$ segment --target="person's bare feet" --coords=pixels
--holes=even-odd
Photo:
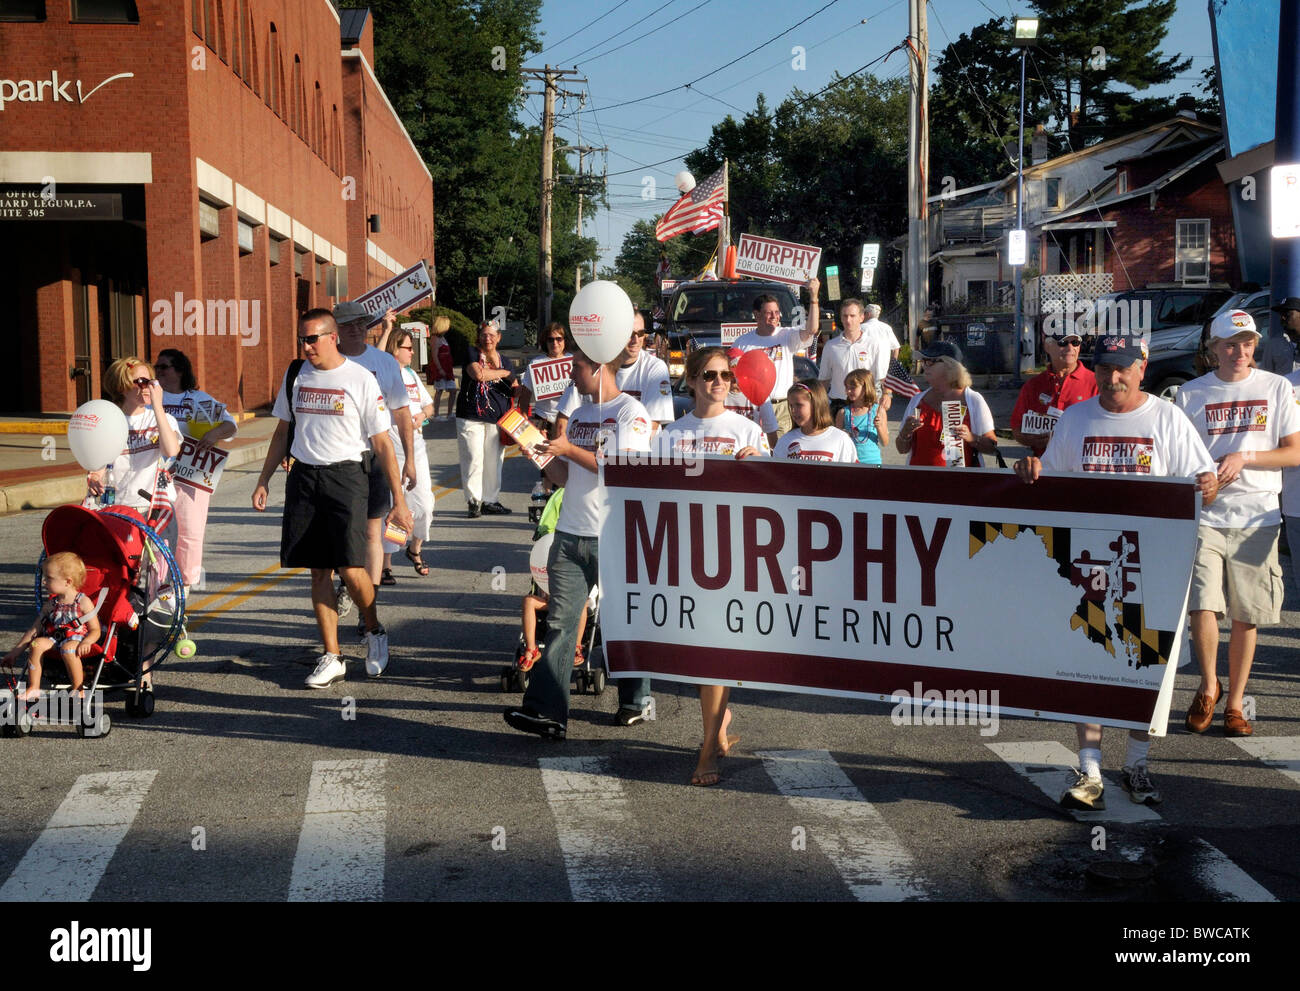
[[[728,735],[728,730],[732,720],[732,713],[729,707],[725,710],[717,742],[719,756],[724,757],[729,756],[731,748],[737,744],[740,739],[739,735]]]
[[[722,778],[716,763],[717,755],[709,748],[701,748],[699,760],[690,782],[692,786],[713,786],[719,784]]]
[[[24,692],[17,695],[17,700],[26,703],[32,703],[38,701],[40,697],[40,689],[32,688]]]

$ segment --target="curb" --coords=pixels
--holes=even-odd
[[[85,495],[85,477],[80,471],[76,474],[0,487],[0,513],[12,513],[79,502]],[[237,467],[255,461],[263,461],[269,448],[270,438],[231,449],[225,468]]]

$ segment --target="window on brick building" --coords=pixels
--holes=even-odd
[[[258,54],[256,39],[252,34],[251,21],[248,26],[247,37],[250,52],[249,65],[249,70],[245,78],[246,82],[250,85],[256,95],[261,96],[263,91],[260,86]]]
[[[255,230],[254,226],[241,219],[237,219],[237,236],[240,255],[247,255],[253,253],[254,247]]]
[[[268,238],[268,258],[270,266],[276,266],[280,264],[282,248],[285,239],[271,232]]]
[[[230,64],[237,77],[243,78],[245,61],[242,54],[243,44],[243,22],[241,17],[237,15],[233,24],[233,29]]]
[[[0,21],[44,21],[46,17],[45,5],[44,0],[0,0]]]
[[[200,199],[198,215],[201,240],[206,241],[217,238],[220,233],[220,220],[219,216],[220,208]]]
[[[216,51],[216,35],[217,27],[214,6],[215,0],[203,0],[204,8],[204,30],[203,35],[205,43],[210,50]]]
[[[324,126],[323,97],[319,82],[315,82],[314,87],[313,132],[313,146],[318,156],[323,159],[328,157],[324,141]]]
[[[221,60],[228,63],[227,49],[226,22],[222,0],[216,0],[216,22],[217,42],[216,53]]]
[[[1176,224],[1175,271],[1175,282],[1205,282],[1209,281],[1210,263],[1210,219],[1178,219]]]
[[[239,50],[238,57],[242,70],[241,75],[247,85],[252,86],[252,80],[254,69],[253,57],[250,51],[251,47],[251,33],[246,0],[239,0],[237,15],[236,34],[236,40]]]
[[[267,65],[265,85],[265,103],[277,116],[281,113],[277,90],[278,66],[279,62],[278,41],[278,31],[273,21],[270,25],[267,53]]]
[[[111,23],[124,23],[135,24],[139,23],[139,16],[134,0],[72,0],[71,9],[71,18],[72,22]]]

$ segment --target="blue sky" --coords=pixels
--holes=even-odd
[[[608,148],[609,206],[584,228],[601,243],[600,264],[610,265],[633,222],[663,212],[677,196],[672,177],[684,167],[680,157],[707,142],[712,126],[730,113],[737,118],[750,109],[761,91],[773,107],[794,88],[810,93],[826,86],[836,71],[847,74],[892,48],[908,34],[908,0],[839,0],[772,43],[695,85],[623,107],[613,105],[679,86],[723,66],[824,7],[829,0],[564,0],[546,0],[542,11],[543,52],[530,58],[528,65],[576,66],[589,83],[566,88],[587,91],[587,104],[580,112],[576,98],[559,107],[558,140]],[[927,9],[932,63],[949,40],[995,16],[1029,11],[1012,0],[933,0]],[[1163,51],[1193,56],[1193,64],[1172,92],[1194,91],[1212,52],[1206,0],[1180,0]],[[901,52],[869,70],[882,77],[906,76],[908,63]],[[542,98],[529,98],[524,119],[540,121]],[[641,198],[645,176],[655,179],[655,200]],[[793,46],[805,49],[805,69],[794,69]]]

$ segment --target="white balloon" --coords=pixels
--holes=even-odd
[[[101,470],[124,451],[127,442],[128,428],[127,419],[118,406],[107,400],[91,400],[76,409],[69,422],[67,435],[70,449],[81,466],[89,471]]]
[[[569,310],[570,329],[576,345],[591,361],[603,364],[615,360],[628,343],[632,332],[634,310],[630,299],[622,288],[612,281],[598,280],[587,284],[575,295]]]
[[[683,170],[675,175],[675,183],[678,190],[683,194],[689,193],[694,189],[696,182],[693,176],[689,171]]]
[[[530,571],[534,582],[542,592],[549,594],[548,573],[547,569],[549,554],[554,537],[553,531],[544,535],[534,542],[530,554]]]

